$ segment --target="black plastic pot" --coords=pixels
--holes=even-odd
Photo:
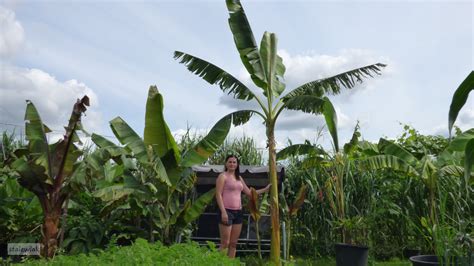
[[[413,256],[408,259],[412,262],[412,265],[414,266],[421,266],[436,265],[440,265],[438,261],[438,259],[436,255],[420,255],[416,256]]]
[[[409,259],[411,257],[416,256],[421,254],[421,249],[417,249],[413,248],[414,249],[409,248],[405,248],[404,250],[403,248],[403,256],[404,258]]]
[[[364,246],[358,246],[346,244],[338,243],[340,244],[335,244],[336,256],[336,266],[366,266],[368,259],[368,247]]]
[[[420,256],[416,256],[410,257],[410,262],[411,260],[413,266],[421,266],[438,265],[442,265],[439,261],[437,256],[435,255],[418,255]],[[452,261],[444,263],[443,265],[450,266],[468,266],[473,263],[472,258],[470,264],[468,257],[457,257],[452,260]]]

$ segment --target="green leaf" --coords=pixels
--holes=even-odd
[[[25,134],[28,141],[28,148],[32,156],[36,156],[41,155],[45,156],[43,167],[45,167],[47,172],[50,177],[53,177],[51,163],[51,157],[47,140],[45,132],[46,132],[45,127],[35,106],[31,101],[27,100],[27,106],[25,114]],[[46,130],[50,131],[49,129]]]
[[[36,165],[32,163],[28,163],[24,158],[19,158],[13,162],[11,166],[20,176],[18,180],[19,184],[29,190],[38,195],[46,195],[52,187],[53,181],[46,173],[46,169],[40,165]]]
[[[91,140],[100,148],[106,149],[112,157],[114,157],[119,156],[123,154],[123,149],[111,141],[110,141],[103,137],[97,134],[93,133],[91,137]]]
[[[139,162],[143,163],[148,163],[148,158],[147,151],[145,145],[143,141],[123,119],[119,117],[117,117],[110,121],[111,127],[114,134],[120,142],[121,144],[126,145],[127,148],[131,150]]]
[[[188,224],[192,222],[196,219],[202,214],[209,203],[214,199],[215,193],[215,188],[213,188],[199,197],[185,213],[184,216],[184,220],[185,224]]]
[[[301,95],[299,96],[295,96],[286,100],[284,103],[283,108],[285,108],[291,110],[297,110],[302,111],[308,113],[316,114],[320,114],[323,113],[323,107],[325,103],[325,101],[321,98],[316,96],[308,95]]]
[[[392,155],[397,157],[403,160],[408,163],[408,164],[413,165],[418,161],[416,157],[399,145],[385,139],[381,138],[380,138],[378,146],[379,151],[387,155]]]
[[[474,71],[471,72],[460,85],[456,90],[453,96],[450,107],[449,112],[449,119],[448,123],[449,133],[451,135],[452,128],[461,109],[466,102],[470,92],[474,89]]]
[[[264,69],[258,48],[256,43],[249,23],[243,8],[239,0],[226,0],[227,8],[229,12],[229,25],[234,37],[234,41],[240,55],[240,57],[245,67],[251,76],[252,79],[257,86],[263,89],[268,85],[265,76]]]
[[[474,128],[472,128],[468,130],[457,136],[450,142],[448,149],[454,151],[460,151],[464,152],[467,144],[470,140],[474,139]]]
[[[337,115],[334,107],[330,101],[327,97],[324,97],[323,114],[325,118],[326,124],[333,140],[335,150],[336,150],[337,153],[339,150],[338,138],[337,123]]]
[[[207,135],[195,146],[191,149],[186,152],[183,156],[182,165],[184,167],[191,167],[191,166],[204,163],[223,143],[229,132],[232,123],[236,126],[247,122],[255,111],[247,110],[243,110],[241,111],[237,111],[227,115],[217,122]]]
[[[165,121],[163,111],[164,107],[163,96],[159,92],[156,86],[150,86],[146,106],[145,122],[144,137],[143,141],[146,146],[152,146],[156,153],[161,158],[170,150],[174,150],[175,159],[178,163],[180,159],[180,152],[173,136]]]
[[[285,71],[285,68],[282,62],[282,58],[277,55],[277,39],[274,33],[265,32],[262,38],[260,49],[260,55],[265,72],[266,76],[267,84],[266,89],[263,94],[268,97],[278,97],[282,93],[286,86],[279,80],[283,79],[283,75]]]
[[[339,94],[342,87],[349,89],[353,88],[357,83],[362,83],[364,78],[372,77],[375,75],[380,75],[381,69],[387,65],[379,63],[376,64],[370,65],[352,70],[327,78],[321,79],[303,84],[290,92],[285,96],[283,97],[283,101],[285,101],[299,95],[311,95],[321,97],[324,95],[331,94],[335,95]]]
[[[181,61],[178,63],[184,64],[190,72],[199,76],[212,85],[216,84],[220,87],[222,91],[230,95],[233,95],[234,98],[243,100],[248,101],[256,97],[253,92],[237,79],[224,70],[204,60],[186,53],[175,51],[174,56],[175,59]]]
[[[277,160],[284,160],[288,158],[289,157],[294,157],[303,155],[316,154],[326,154],[326,152],[322,149],[310,144],[296,144],[284,148],[277,153]]]
[[[117,184],[115,185],[109,186],[95,191],[93,194],[94,197],[97,197],[106,202],[115,201],[117,201],[133,193],[134,193],[135,189],[131,188],[127,188],[122,184]]]
[[[465,164],[464,169],[465,167],[464,176],[464,184],[466,187],[467,189],[471,176],[471,170],[474,163],[474,139],[472,139],[467,143],[465,151]]]
[[[359,133],[360,126],[359,128],[359,123],[358,121],[354,129],[354,131],[352,137],[350,141],[344,145],[344,153],[346,154],[350,154],[358,147],[359,139],[361,136],[360,131]]]
[[[405,161],[398,157],[391,155],[375,155],[377,156],[372,156],[368,158],[358,161],[358,166],[363,170],[373,170],[390,169],[404,173],[409,174],[407,175],[418,176],[418,171]]]

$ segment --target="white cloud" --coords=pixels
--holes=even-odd
[[[25,38],[24,34],[24,30],[21,24],[16,20],[14,12],[1,6],[0,7],[0,56],[5,57],[9,57],[15,54],[21,47],[23,43]]]
[[[93,132],[100,128],[102,121],[101,114],[97,111],[99,106],[98,98],[95,92],[84,84],[73,79],[63,82],[59,81],[53,76],[39,69],[32,69],[22,68],[6,65],[2,65],[2,74],[0,80],[0,97],[1,101],[0,114],[0,120],[3,129],[5,124],[18,125],[23,125],[24,113],[26,105],[26,100],[31,100],[37,109],[44,123],[52,129],[62,132],[63,128],[67,123],[71,113],[73,105],[77,99],[87,95],[90,99],[90,106],[85,115],[82,119],[85,130]]]

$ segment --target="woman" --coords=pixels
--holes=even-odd
[[[237,157],[233,155],[226,156],[224,172],[219,175],[216,182],[216,199],[219,209],[218,217],[220,217],[219,227],[220,237],[221,239],[220,250],[228,249],[228,255],[231,259],[235,257],[237,241],[241,232],[243,216],[241,202],[241,192],[243,192],[250,197],[250,190],[245,183],[239,172],[239,161]],[[257,195],[268,191],[271,185],[269,185],[262,189],[257,190]]]

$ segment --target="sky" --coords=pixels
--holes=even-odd
[[[69,117],[73,103],[84,95],[91,97],[91,105],[83,119],[85,129],[114,139],[108,121],[120,115],[139,135],[143,133],[146,100],[149,86],[156,85],[164,97],[166,122],[177,139],[189,128],[198,133],[207,132],[223,115],[239,109],[258,108],[255,104],[234,99],[190,72],[173,58],[174,50],[182,51],[204,59],[220,67],[255,89],[239,58],[227,21],[228,15],[224,0],[192,1],[62,1],[0,0],[0,130],[22,132],[27,98],[35,104],[43,120],[58,136]],[[424,134],[447,135],[449,107],[454,91],[474,67],[474,7],[472,1],[317,1],[267,1],[242,1],[257,43],[266,30],[278,35],[278,51],[286,67],[285,80],[287,92],[306,82],[327,77],[352,69],[380,62],[387,65],[382,74],[338,95],[329,97],[337,110],[340,144],[348,141],[358,120],[363,139],[376,142],[380,137],[395,138],[401,135],[404,123]],[[288,110],[280,116],[276,128],[277,148],[284,148],[290,138],[293,143],[301,143],[306,139],[330,148],[330,134],[325,130],[323,117]],[[259,148],[266,148],[265,129],[259,117],[254,117],[247,125],[232,129],[230,137],[249,136],[255,139]],[[474,96],[470,95],[455,124],[463,130],[474,127]]]

